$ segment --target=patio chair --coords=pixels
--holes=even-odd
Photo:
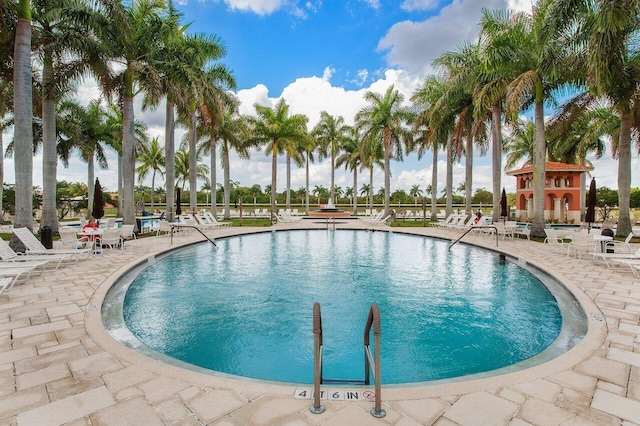
[[[120,247],[123,251],[124,241],[122,237],[121,229],[115,228],[111,228],[109,229],[105,229],[103,233],[97,238],[96,242],[96,246],[101,248],[109,247],[111,251],[115,247]]]
[[[583,254],[593,254],[596,250],[596,242],[591,235],[579,232],[571,235],[571,240],[567,247],[567,256],[574,256],[580,259]]]
[[[72,249],[76,249],[83,248],[83,242],[78,237],[78,228],[59,228],[59,237],[60,235],[59,245],[60,246],[56,248]]]
[[[32,255],[40,254],[41,255],[71,255],[74,260],[87,259],[92,254],[93,250],[88,248],[86,249],[47,249],[35,236],[29,229],[25,227],[14,228],[13,232],[20,240],[26,248],[27,254]]]
[[[208,225],[212,225],[214,227],[220,227],[231,226],[233,222],[222,222],[218,221],[214,215],[210,212],[206,210],[203,214],[204,219]]]
[[[126,240],[132,239],[136,239],[136,235],[134,231],[134,225],[132,224],[124,224],[119,228],[121,239],[122,237],[123,242]]]
[[[628,266],[635,277],[640,278],[640,258],[638,259],[611,259],[612,265],[619,267]]]
[[[75,260],[70,254],[45,255],[31,254],[28,252],[24,254],[19,254],[14,251],[5,240],[0,239],[0,259],[6,264],[17,264],[25,266],[33,266],[36,268],[57,270],[62,263],[68,263]]]

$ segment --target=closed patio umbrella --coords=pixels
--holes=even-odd
[[[181,215],[182,212],[181,207],[181,191],[178,187],[178,189],[176,189],[176,215]]]
[[[596,195],[596,185],[595,178],[592,178],[589,189],[586,208],[585,220],[588,224],[588,231],[590,232],[591,225],[595,220]]]
[[[94,195],[92,209],[92,216],[96,219],[101,219],[104,215],[104,197],[102,189],[98,178],[96,178],[94,189]]]
[[[505,222],[508,215],[508,207],[506,193],[504,187],[502,190],[500,202],[500,216],[504,218]]]

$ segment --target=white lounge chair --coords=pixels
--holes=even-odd
[[[607,267],[614,267],[616,262],[620,260],[640,260],[640,248],[636,252],[632,253],[615,253],[599,252],[595,252],[592,254],[594,263],[597,263],[600,259],[604,260]]]
[[[29,229],[25,227],[15,228],[14,227],[13,234],[17,236],[24,245],[29,255],[35,254],[50,255],[71,255],[76,261],[83,258],[86,259],[92,254],[93,250],[91,249],[48,249],[42,245],[42,244]]]
[[[214,215],[210,212],[206,210],[203,214],[203,216],[207,224],[211,225],[215,227],[222,227],[231,226],[233,222],[222,222],[218,221]]]
[[[75,261],[70,254],[47,255],[29,254],[28,252],[22,255],[15,252],[6,241],[0,238],[0,259],[6,263],[12,263],[27,266],[33,266],[37,268],[57,270],[61,263]]]

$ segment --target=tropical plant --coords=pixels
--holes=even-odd
[[[322,111],[320,115],[320,119],[318,123],[311,132],[313,137],[315,137],[318,143],[318,147],[320,154],[320,160],[326,158],[330,158],[331,175],[330,192],[330,199],[334,201],[336,196],[335,191],[335,179],[336,157],[340,152],[342,148],[342,143],[348,127],[344,124],[344,118],[340,116],[335,117],[331,115],[326,111]]]
[[[639,112],[640,106],[640,52],[637,41],[640,33],[640,23],[637,18],[640,13],[640,2],[633,0],[624,1],[612,0],[574,0],[570,1],[550,0],[549,12],[544,27],[549,33],[549,38],[557,39],[561,35],[568,34],[568,39],[575,52],[574,82],[586,83],[593,98],[605,97],[620,117],[619,138],[614,142],[618,163],[619,216],[616,230],[617,236],[626,236],[631,230],[631,222],[629,213],[631,180],[631,148],[632,134],[637,133],[640,128]]]
[[[152,173],[151,188],[151,209],[154,209],[154,191],[156,174],[159,173],[164,176],[163,170],[165,165],[165,158],[163,149],[159,144],[159,139],[156,137],[151,140],[149,145],[142,152],[138,153],[137,160],[140,164],[137,168],[137,172],[138,182],[141,183],[148,175],[150,171]]]
[[[304,143],[308,138],[306,126],[308,120],[306,116],[302,115],[289,115],[289,107],[282,98],[273,108],[255,104],[256,116],[248,118],[250,132],[249,143],[262,144],[266,145],[265,152],[272,157],[272,177],[270,189],[271,201],[272,219],[276,208],[277,156],[285,151],[287,144]]]
[[[413,114],[409,108],[403,105],[404,97],[391,85],[383,95],[370,91],[365,94],[365,100],[370,104],[361,109],[355,116],[356,126],[361,133],[364,144],[369,147],[364,150],[370,152],[375,150],[375,145],[382,146],[384,154],[384,164],[385,186],[384,205],[385,215],[388,215],[390,198],[390,180],[391,176],[390,163],[391,158],[402,160],[403,156],[403,147],[410,147],[412,143],[412,135],[406,125],[413,122]]]

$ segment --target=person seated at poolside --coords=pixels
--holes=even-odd
[[[91,218],[82,228],[82,233],[91,234],[96,232],[96,235],[83,235],[81,239],[82,246],[84,249],[89,241],[93,242],[97,236],[96,230],[100,227],[95,218]]]

